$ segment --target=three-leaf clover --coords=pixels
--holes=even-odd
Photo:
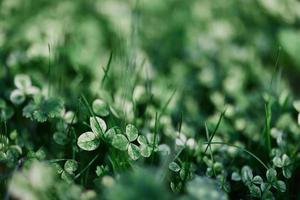
[[[282,168],[282,172],[285,178],[291,178],[292,174],[291,161],[289,157],[285,154],[284,154],[281,156],[276,155],[273,159],[273,161],[272,159],[274,165],[279,168]]]
[[[122,151],[126,151],[127,150],[129,157],[133,160],[137,160],[140,156],[140,150],[138,146],[132,143],[133,142],[138,138],[138,132],[137,128],[133,125],[132,124],[128,124],[126,127],[125,135],[121,134],[117,134],[113,137],[112,144],[114,147]]]
[[[14,79],[14,83],[16,87],[17,88],[13,90],[10,95],[10,99],[13,103],[17,105],[21,104],[25,101],[26,95],[31,95],[35,94],[39,92],[39,90],[37,87],[33,86],[29,77],[29,76],[22,74],[18,74],[20,75],[16,75]]]
[[[55,166],[58,173],[61,174],[61,178],[67,182],[70,183],[72,183],[75,177],[75,172],[78,168],[78,164],[77,161],[71,159],[66,161],[63,168],[59,167],[61,166],[57,164],[53,165]]]
[[[253,176],[253,174],[252,169],[248,166],[244,166],[241,171],[241,178],[244,184],[248,187],[250,192],[252,196],[257,197],[261,197],[261,188],[257,185],[260,185],[260,187],[263,183],[263,179],[259,176]]]
[[[286,185],[283,181],[279,180],[277,180],[277,173],[275,169],[271,168],[267,170],[266,175],[268,183],[268,184],[281,192],[285,192],[286,190]]]
[[[107,126],[104,120],[98,117],[90,117],[90,128],[93,130],[84,133],[80,135],[77,141],[78,146],[82,149],[86,151],[92,151],[96,149],[100,144],[101,136],[103,135],[107,128]]]

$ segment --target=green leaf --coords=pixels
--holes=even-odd
[[[111,143],[115,135],[117,134],[115,129],[113,128],[109,129],[106,133],[105,131],[104,137],[107,141]]]
[[[182,169],[181,168],[176,162],[171,162],[169,165],[169,169],[174,172],[178,172]]]
[[[127,136],[129,141],[131,142],[137,139],[138,135],[138,131],[136,127],[134,125],[130,124],[129,123],[126,127],[126,136]]]
[[[61,175],[61,178],[67,182],[68,183],[72,183],[75,177],[76,176],[72,173],[68,173],[67,171],[63,171]]]
[[[255,185],[251,185],[249,188],[250,192],[253,197],[257,197],[257,198],[261,197],[261,191],[259,187]]]
[[[275,187],[273,188],[275,188],[281,192],[285,192],[286,190],[286,185],[283,181],[279,180],[275,182],[273,186]]]
[[[300,112],[300,100],[295,101],[293,102],[293,106],[297,112]]]
[[[284,177],[288,179],[291,178],[292,174],[292,172],[291,167],[287,166],[289,167],[283,167],[282,172]]]
[[[64,165],[64,170],[67,172],[71,174],[76,171],[78,167],[78,163],[74,160],[67,160]]]
[[[283,167],[283,163],[281,158],[279,156],[275,156],[272,160],[273,164],[277,167],[282,168]]]
[[[108,116],[110,112],[109,113],[109,108],[107,104],[107,103],[100,99],[95,99],[97,100],[94,100],[92,104],[92,108],[95,114],[98,115],[102,117],[104,117]]]
[[[231,176],[231,180],[236,181],[240,181],[241,180],[241,176],[236,172],[233,172]]]
[[[241,173],[242,181],[247,185],[249,185],[251,183],[253,176],[252,169],[248,166],[244,166],[241,171]]]
[[[75,124],[77,122],[77,118],[74,112],[73,111],[69,111],[65,113],[64,118],[65,122],[68,124]]]
[[[138,146],[134,144],[130,143],[128,147],[128,153],[129,157],[133,160],[137,160],[140,156],[140,150]]]
[[[25,94],[21,91],[17,89],[15,90],[13,90],[10,95],[10,98],[11,102],[15,104],[15,105],[19,105],[23,103],[25,100]]]
[[[100,144],[100,140],[94,132],[86,132],[82,134],[81,134],[78,139],[77,143],[80,148],[86,151],[92,151],[96,149]]]
[[[31,102],[26,106],[25,106],[23,110],[23,114],[24,116],[33,120],[37,120],[39,122],[44,122],[49,118],[53,118],[61,116],[61,113],[63,109],[63,102],[59,99],[53,97],[49,97],[48,100],[41,96],[37,96],[33,99],[35,100]]]
[[[267,170],[266,174],[267,180],[271,183],[276,180],[277,173],[275,169],[271,168]]]
[[[106,166],[100,165],[102,166],[97,166],[96,171],[97,176],[100,177],[104,176],[106,172],[107,173],[109,170],[108,166]]]
[[[141,144],[140,147],[140,152],[143,157],[150,157],[151,153],[151,149],[152,151],[151,147],[150,147],[147,145],[145,145]]]
[[[255,176],[252,180],[253,183],[256,184],[262,184],[263,183],[263,179],[259,176]]]
[[[285,166],[290,165],[291,162],[289,157],[285,154],[283,154],[282,159],[283,165]]]
[[[182,168],[179,173],[179,175],[182,181],[184,181],[186,179],[188,172],[186,169]]]
[[[24,74],[18,74],[20,75],[16,75],[14,79],[14,83],[17,88],[23,91],[30,87],[31,85],[32,84],[29,76]]]
[[[120,134],[118,134],[114,136],[112,141],[112,145],[116,148],[122,151],[123,151],[127,150],[129,143],[127,139],[124,135]]]
[[[61,174],[63,172],[63,168],[57,163],[52,163],[52,165],[55,169],[55,171],[59,174]]]
[[[142,145],[147,145],[148,143],[147,138],[143,135],[139,135],[137,139],[138,143]]]
[[[53,134],[53,138],[56,143],[60,145],[64,145],[67,144],[67,143],[69,139],[66,133],[64,132],[58,131]]]
[[[90,126],[93,132],[98,135],[101,136],[99,135],[104,134],[107,129],[107,126],[104,120],[98,117],[90,117]]]

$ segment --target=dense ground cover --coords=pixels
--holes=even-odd
[[[300,47],[300,2],[296,0],[184,0],[103,0],[99,1],[87,0],[68,1],[64,0],[0,0],[0,197],[4,199],[42,200],[55,199],[103,199],[122,200],[145,199],[217,199],[299,199],[300,119],[300,102],[298,98],[300,62],[298,54]]]

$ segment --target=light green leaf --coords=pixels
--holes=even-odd
[[[276,180],[277,173],[275,169],[271,168],[267,170],[266,174],[267,180],[271,183],[275,180]]]
[[[129,157],[133,160],[137,160],[140,156],[140,150],[138,146],[134,144],[130,143],[128,147],[128,153]]]
[[[90,117],[90,126],[93,132],[99,136],[102,134],[104,134],[107,129],[107,126],[104,120],[98,117]]]
[[[61,175],[61,178],[67,182],[68,183],[72,183],[74,179],[75,175],[72,173],[68,173],[67,171],[63,171]]]
[[[283,181],[279,180],[277,181],[276,182],[273,186],[275,187],[273,188],[275,188],[281,192],[285,192],[286,190],[286,185]]]
[[[273,164],[277,167],[282,168],[283,164],[282,159],[280,157],[276,156],[272,159]]]
[[[76,117],[74,112],[73,111],[69,111],[65,113],[64,118],[65,122],[68,124],[75,124],[77,121],[77,117]]]
[[[257,198],[261,197],[261,191],[259,187],[255,185],[251,185],[249,188],[250,192],[253,197],[257,197]]]
[[[300,112],[300,100],[295,101],[293,102],[293,106],[297,112]]]
[[[234,181],[240,181],[241,180],[241,176],[236,172],[233,172],[231,176],[231,179]]]
[[[116,148],[122,151],[123,151],[127,150],[129,142],[128,142],[127,138],[123,135],[122,134],[118,134],[114,136],[112,141],[112,145]]]
[[[93,111],[94,111],[96,115],[98,115],[102,117],[105,117],[109,115],[109,108],[107,104],[107,103],[100,99],[97,99],[93,101],[92,105]]]
[[[171,162],[169,165],[169,169],[174,172],[179,172],[181,168],[176,162]]]
[[[147,139],[144,135],[139,135],[137,139],[138,143],[142,145],[147,145],[148,144]]]
[[[16,89],[12,91],[10,95],[10,98],[11,102],[15,104],[15,105],[19,105],[23,103],[25,100],[25,94],[21,91],[17,89]]]
[[[287,166],[289,167],[283,167],[282,171],[283,173],[283,175],[284,177],[289,179],[290,177],[291,179],[292,173],[291,167]]]
[[[17,88],[23,91],[25,90],[31,86],[31,81],[29,76],[24,74],[18,74],[20,75],[16,75],[14,79],[14,83]]]
[[[244,166],[241,171],[241,173],[242,181],[247,185],[249,185],[251,183],[253,176],[252,169],[248,166]]]
[[[74,160],[67,160],[64,165],[64,170],[67,172],[71,174],[76,171],[78,167],[78,163]]]
[[[64,132],[58,131],[53,134],[53,138],[56,143],[60,145],[64,145],[67,144],[69,138],[68,137],[66,133]]]
[[[263,179],[259,176],[255,176],[252,180],[253,183],[256,184],[262,184],[263,183]]]
[[[100,140],[94,132],[86,132],[82,134],[81,134],[78,139],[77,143],[80,148],[86,151],[92,151],[96,149],[100,144]]]
[[[137,139],[138,135],[138,131],[136,127],[134,125],[130,124],[129,123],[126,127],[126,136],[127,136],[129,141],[131,142]]]
[[[107,141],[111,143],[113,139],[116,134],[116,130],[113,128],[110,129],[106,132],[105,132],[104,136]]]
[[[143,157],[149,157],[151,154],[151,147],[150,147],[147,145],[145,145],[141,144],[140,148],[140,152]]]

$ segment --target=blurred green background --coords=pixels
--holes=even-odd
[[[13,87],[13,76],[22,73],[30,75],[34,84],[46,91],[50,83],[53,95],[64,97],[66,108],[76,110],[79,95],[85,94],[89,100],[99,96],[109,102],[113,101],[117,108],[126,110],[126,121],[136,123],[140,128],[153,123],[156,108],[161,108],[175,90],[175,96],[167,111],[167,117],[161,119],[163,134],[174,138],[176,126],[183,115],[183,131],[189,137],[193,137],[204,130],[204,121],[208,121],[209,128],[214,127],[220,112],[227,108],[226,120],[222,123],[218,137],[229,143],[246,145],[249,149],[263,157],[268,157],[259,151],[265,147],[261,139],[261,133],[264,126],[264,106],[265,94],[272,95],[278,99],[273,106],[272,124],[290,134],[289,143],[295,143],[299,138],[299,129],[295,122],[295,111],[291,112],[293,97],[298,97],[300,68],[300,1],[294,0],[136,0],[0,0],[0,98],[9,99],[9,94]],[[153,97],[149,116],[145,114],[142,108],[147,90],[151,90]],[[110,55],[112,55],[111,65],[104,89],[101,84]],[[132,106],[132,99],[136,100],[137,104]],[[297,189],[292,187],[292,192]],[[137,108],[132,112],[133,107]]]
[[[40,84],[50,82],[54,85],[55,92],[68,98],[67,104],[74,105],[79,94],[84,93],[94,97],[99,91],[100,81],[104,74],[103,68],[108,61],[110,53],[114,52],[109,82],[109,91],[120,94],[126,84],[130,85],[143,84],[148,80],[153,81],[154,96],[163,100],[167,98],[166,92],[177,90],[176,103],[173,111],[183,112],[186,121],[197,126],[198,122],[223,109],[225,104],[237,105],[236,113],[247,111],[252,118],[258,114],[254,108],[264,106],[253,102],[261,101],[261,92],[268,89],[277,63],[284,77],[278,93],[282,95],[289,93],[290,89],[297,91],[300,66],[299,56],[300,42],[299,22],[300,16],[300,2],[295,0],[217,0],[213,1],[207,0],[150,0],[136,0],[132,1],[102,0],[51,1],[41,0],[0,0],[0,60],[1,92],[10,87],[9,81],[14,74],[21,73],[30,74],[35,82]],[[49,76],[49,70],[54,75]]]

